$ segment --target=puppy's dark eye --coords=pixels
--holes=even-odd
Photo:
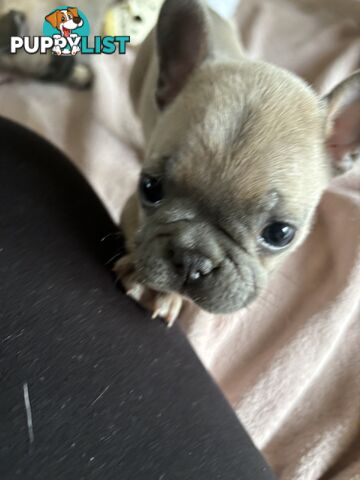
[[[159,204],[163,198],[163,192],[162,179],[154,177],[147,175],[142,175],[140,179],[139,186],[140,195],[142,200],[145,205],[151,205],[155,206]]]
[[[296,230],[293,226],[283,222],[275,222],[265,227],[261,234],[260,239],[261,243],[266,246],[270,247],[272,249],[280,249],[285,247],[291,243],[295,236]]]

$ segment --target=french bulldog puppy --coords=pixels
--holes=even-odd
[[[132,73],[130,89],[134,107],[141,119],[145,140],[145,158],[137,192],[130,198],[123,213],[122,222],[128,254],[117,262],[115,269],[128,293],[171,324],[179,314],[184,299],[190,299],[203,309],[216,313],[234,312],[255,299],[266,283],[271,272],[304,241],[311,228],[316,208],[324,190],[334,175],[350,165],[360,144],[360,71],[356,72],[322,99],[302,80],[278,67],[246,58],[231,25],[198,0],[165,0],[156,27],[143,44]]]

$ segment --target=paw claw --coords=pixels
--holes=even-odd
[[[168,316],[166,320],[168,330],[169,329],[174,325],[174,324],[176,320],[176,317],[172,316]]]
[[[179,294],[173,293],[159,293],[155,301],[155,308],[154,313],[163,318],[166,322],[168,327],[170,327],[174,324],[180,313],[181,308],[183,304],[183,298]]]
[[[151,318],[154,319],[158,318],[160,315],[159,309],[156,309],[152,314]]]
[[[115,264],[114,269],[122,283],[128,296],[141,304],[152,312],[151,319],[155,319],[159,317],[163,318],[167,324],[169,329],[175,322],[180,313],[181,308],[183,304],[183,299],[179,294],[170,292],[166,293],[153,290],[139,283],[136,279],[135,271],[131,256],[127,256],[123,257]]]

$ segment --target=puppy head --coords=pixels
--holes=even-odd
[[[209,13],[200,1],[186,1],[166,0],[157,26],[159,75],[156,97],[160,114],[149,141],[139,188],[141,206],[141,225],[135,240],[135,252],[137,272],[142,281],[158,290],[178,292],[190,298],[207,311],[223,313],[237,310],[250,302],[264,285],[271,270],[303,241],[309,231],[317,204],[334,171],[340,168],[346,155],[355,150],[360,144],[360,73],[355,74],[324,99],[318,98],[312,90],[300,80],[280,69],[267,64],[244,59],[234,60],[218,57],[214,61],[213,29]]]
[[[69,7],[65,10],[57,10],[44,18],[55,28],[59,30],[63,33],[65,33],[68,31],[73,30],[83,25],[83,21],[78,13],[78,9],[74,7]]]

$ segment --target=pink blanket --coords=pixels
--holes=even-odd
[[[253,438],[282,480],[360,480],[360,172],[358,168],[333,182],[322,199],[313,231],[305,243],[274,277],[266,292],[249,308],[233,316],[213,317],[187,304],[180,321],[202,360],[219,384]],[[97,80],[94,89],[87,93],[71,92],[65,88],[24,81],[0,86],[0,113],[21,122],[44,135],[65,151],[91,182],[113,216],[117,219],[125,200],[135,186],[141,148],[141,136],[138,124],[132,113],[127,92],[127,81],[134,54],[92,58]],[[236,17],[243,42],[253,57],[260,57],[290,69],[304,77],[322,93],[360,65],[360,1],[353,0],[241,0]]]

